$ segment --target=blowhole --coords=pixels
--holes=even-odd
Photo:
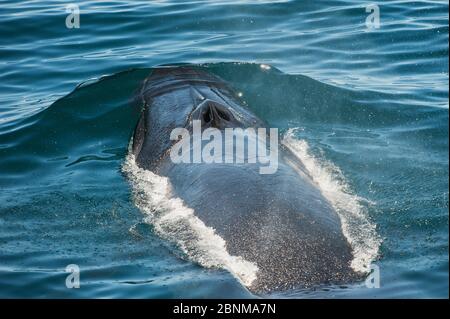
[[[218,108],[216,108],[216,110],[219,116],[220,117],[225,120],[227,121],[231,121],[230,120],[229,114],[228,114],[222,110],[221,110]]]
[[[204,123],[209,123],[211,120],[211,109],[209,108],[207,108],[203,114],[203,120],[206,122]]]

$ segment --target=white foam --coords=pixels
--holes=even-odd
[[[317,158],[311,154],[308,143],[304,140],[295,138],[294,134],[297,129],[289,129],[283,138],[282,143],[292,151],[303,163],[322,193],[330,202],[337,212],[340,218],[343,232],[351,246],[353,251],[353,258],[351,266],[355,271],[367,273],[370,269],[371,262],[377,258],[381,241],[376,231],[376,226],[369,219],[366,211],[364,207],[361,203],[364,199],[351,193],[343,175],[338,167],[325,160]]]
[[[194,211],[190,208],[185,206],[182,200],[171,195],[171,186],[168,179],[138,167],[133,154],[129,152],[122,168],[129,178],[132,185],[135,204],[146,216],[145,221],[152,225],[159,236],[174,243],[193,261],[205,267],[227,269],[246,286],[250,286],[256,278],[258,269],[257,265],[246,260],[239,256],[233,256],[228,253],[226,247],[226,242],[216,233],[214,229],[207,226],[194,215]]]
[[[258,266],[238,256],[232,256],[227,252],[226,243],[211,227],[206,226],[180,198],[172,196],[170,183],[168,179],[138,167],[133,154],[129,151],[122,168],[129,178],[133,189],[134,202],[146,216],[145,221],[153,226],[158,235],[174,243],[193,261],[205,267],[227,269],[246,286],[250,286],[257,277]],[[336,210],[340,218],[343,232],[352,247],[353,253],[352,267],[355,271],[368,272],[372,261],[377,257],[381,240],[376,232],[376,226],[370,222],[364,207],[361,203],[364,199],[351,193],[343,175],[338,167],[327,161],[317,158],[311,154],[307,142],[294,137],[295,129],[289,129],[282,141],[303,163],[313,179],[323,194],[330,202]]]

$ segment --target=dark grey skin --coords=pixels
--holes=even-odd
[[[361,277],[350,268],[352,257],[351,248],[343,234],[338,215],[314,183],[299,159],[280,144],[279,148],[278,169],[276,174],[259,175],[260,164],[206,164],[173,164],[168,153],[176,141],[170,141],[170,133],[176,126],[191,129],[193,119],[202,120],[202,129],[214,127],[222,130],[227,127],[257,128],[268,126],[243,105],[235,93],[223,80],[206,72],[189,67],[158,68],[146,79],[139,94],[144,106],[143,113],[135,130],[132,149],[138,165],[159,175],[168,177],[171,183],[173,195],[182,199],[206,225],[212,227],[226,242],[228,252],[232,255],[240,256],[258,266],[257,278],[249,288],[256,293],[297,288],[305,288],[326,284],[346,284]]]

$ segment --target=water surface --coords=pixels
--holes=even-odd
[[[268,297],[317,298],[345,297],[358,298],[448,297],[448,1],[385,1],[380,4],[381,28],[369,31],[366,25],[365,1],[192,1],[181,3],[177,1],[80,1],[80,29],[69,29],[65,27],[67,1],[1,1],[0,9],[0,297],[120,297],[124,298],[219,297],[255,297],[228,270],[203,267],[172,243],[160,237],[133,200],[133,190],[123,171],[129,141],[140,111],[130,104],[133,93],[154,66],[162,64],[193,63],[222,77],[241,93],[249,108],[291,139],[303,160],[308,162],[324,192],[335,199],[344,214],[361,213],[376,232],[362,231],[361,244],[382,240],[375,263],[381,269],[381,289],[368,289],[363,283],[341,287],[330,287],[274,293]],[[66,289],[64,268],[69,264],[78,264],[81,270],[81,289]]]

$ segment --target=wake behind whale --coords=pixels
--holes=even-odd
[[[176,243],[188,257],[206,267],[219,267],[227,269],[253,291],[265,291],[337,283],[348,283],[359,279],[377,253],[378,245],[377,241],[362,244],[350,236],[357,234],[373,233],[374,229],[361,212],[356,199],[349,195],[354,205],[350,209],[341,207],[337,196],[331,196],[332,192],[321,190],[319,177],[313,169],[318,166],[309,156],[305,167],[298,148],[292,146],[292,138],[283,140],[280,169],[275,174],[263,177],[255,173],[255,165],[175,164],[170,161],[168,154],[173,145],[169,137],[172,129],[179,126],[189,129],[194,119],[219,129],[231,126],[247,128],[265,124],[233,98],[233,91],[219,78],[191,68],[165,68],[156,71],[146,80],[140,94],[144,107],[124,169],[129,175],[134,187],[136,204],[147,214],[149,223],[153,224],[160,235]],[[205,100],[209,101],[205,110],[195,112]],[[337,192],[345,193],[336,187]]]

